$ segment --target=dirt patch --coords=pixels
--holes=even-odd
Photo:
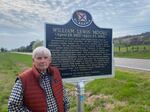
[[[100,107],[97,107],[93,109],[92,112],[99,112],[100,111]]]
[[[93,93],[87,92],[85,94],[85,99],[84,103],[88,106],[92,107],[93,108],[91,112],[100,112],[102,109],[108,112],[111,112],[114,108],[119,107],[123,107],[127,105],[127,102],[123,101],[119,101],[113,98],[113,96],[109,95],[101,94],[95,95],[91,94]],[[77,92],[75,90],[71,90],[70,92],[69,90],[69,96],[72,97],[77,97]]]
[[[93,106],[94,107],[92,111],[93,112],[99,112],[102,108],[108,112],[109,112],[115,108],[116,107],[122,107],[127,105],[127,102],[121,101],[119,101],[115,99],[110,95],[101,94],[97,95],[91,95],[91,93],[87,93],[86,96],[85,104],[91,106]]]
[[[95,102],[101,99],[103,99],[105,101],[113,98],[111,97],[113,96],[101,94],[97,95],[91,95],[91,93],[86,93],[86,97],[85,104],[90,105],[94,105]]]

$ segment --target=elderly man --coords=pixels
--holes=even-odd
[[[43,47],[37,47],[33,52],[32,56],[33,64],[32,68],[30,68],[26,70],[20,74],[19,75],[13,88],[8,103],[8,108],[9,112],[67,112],[69,109],[69,101],[68,99],[66,90],[64,89],[60,73],[59,69],[51,65],[51,53],[47,48]]]

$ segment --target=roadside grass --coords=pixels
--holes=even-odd
[[[85,100],[85,112],[150,112],[150,72],[136,71],[125,69],[126,70],[121,69],[117,68],[119,69],[116,69],[115,77],[114,78],[110,78],[98,79],[92,81],[86,84],[85,91],[86,89]],[[73,85],[71,90],[70,88],[71,94],[70,92],[71,103],[71,112],[76,112],[76,106],[77,106],[74,100],[78,101],[75,95],[75,92],[73,94],[72,92],[76,90],[72,88],[75,88]]]
[[[118,68],[115,71],[115,77],[111,78],[99,79],[94,80],[86,84],[85,89],[85,112],[150,112],[150,72],[136,71],[126,69],[122,69]],[[0,53],[0,112],[7,112],[7,104],[10,93],[13,86],[14,85],[17,74],[19,73],[24,69],[33,65],[32,64],[31,56],[29,55],[10,53]],[[71,103],[70,102],[71,106],[70,112],[76,112],[77,108],[77,101],[75,85],[71,84],[65,84],[66,87],[69,91],[69,95]]]
[[[103,112],[110,112],[108,111],[115,112],[150,112],[150,73],[141,72],[137,71],[127,71],[129,70],[124,71],[120,69],[116,69],[116,74],[114,78],[106,79],[97,79],[91,82],[86,85],[86,90],[88,90],[91,94],[92,95],[103,95],[107,98],[100,97],[100,98],[95,100],[95,107],[100,106],[100,108],[102,111]],[[111,108],[109,111],[108,104]]]
[[[21,70],[22,70],[30,66],[31,66],[31,58],[30,58],[31,56],[19,54],[11,53],[0,53],[0,112],[7,112],[7,104],[10,93],[13,85],[14,85],[17,74],[21,72]]]

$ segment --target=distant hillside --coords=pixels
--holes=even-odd
[[[147,33],[143,33],[138,35],[132,35],[116,38],[114,38],[113,41],[115,45],[150,45],[150,32],[145,32]]]

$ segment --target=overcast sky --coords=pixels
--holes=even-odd
[[[59,24],[62,25],[67,23],[72,17],[73,12],[77,10],[82,9],[88,11],[92,16],[94,22],[97,26],[105,28],[112,28],[113,30],[113,38],[128,35],[132,35],[139,34],[143,32],[147,32],[150,31],[150,0],[0,0],[0,48],[3,47],[9,49],[17,48],[23,46],[29,45],[30,42],[34,40],[44,40],[45,38],[45,23],[55,24]]]

